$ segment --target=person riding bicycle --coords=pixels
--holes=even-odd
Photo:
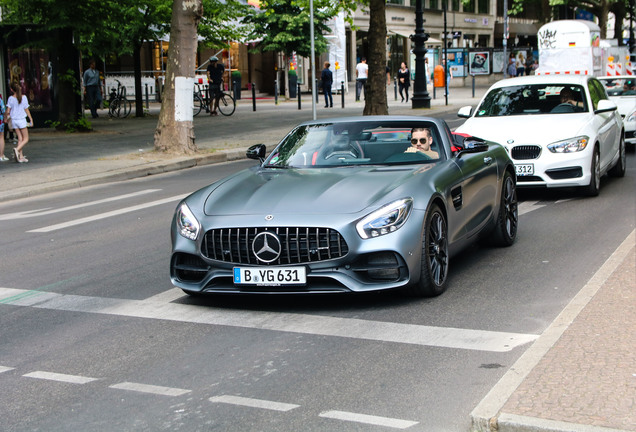
[[[214,98],[214,105],[209,115],[216,116],[220,98],[222,93],[221,90],[223,82],[223,77],[225,69],[224,65],[222,63],[218,63],[218,59],[215,55],[209,58],[209,64],[207,68],[207,76],[209,84],[209,88],[210,98]],[[212,106],[211,102],[207,105]]]

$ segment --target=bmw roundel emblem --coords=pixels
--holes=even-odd
[[[252,243],[252,250],[257,259],[265,263],[270,263],[278,259],[282,250],[282,246],[278,237],[273,232],[265,231],[256,235]]]
[[[509,139],[508,141],[507,139],[507,144],[512,144],[514,143],[514,139]]]
[[[266,221],[270,221],[274,219],[274,216],[272,215],[266,215],[265,218]]]

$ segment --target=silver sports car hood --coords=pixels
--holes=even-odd
[[[368,167],[348,167],[321,169],[258,169],[246,170],[230,178],[210,192],[204,206],[206,215],[226,216],[270,213],[281,214],[317,214],[356,213],[381,200],[381,204],[392,201],[391,193],[413,178],[415,172],[421,172],[424,165],[416,168],[412,166],[388,167],[366,166]]]

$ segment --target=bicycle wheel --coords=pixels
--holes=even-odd
[[[203,106],[203,101],[199,95],[195,93],[193,101],[193,116],[197,116],[201,111]]]
[[[131,113],[132,109],[132,105],[130,101],[125,98],[121,100],[121,107],[120,116],[121,118],[125,118]]]
[[[110,117],[119,117],[120,108],[120,100],[118,99],[114,99],[110,102],[109,106],[109,110],[108,113]]]
[[[223,93],[219,101],[218,108],[222,115],[227,116],[231,116],[234,112],[236,107],[236,103],[233,97],[226,93]]]

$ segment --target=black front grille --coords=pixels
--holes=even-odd
[[[511,155],[513,159],[518,160],[536,159],[540,156],[541,152],[541,147],[534,145],[522,145],[513,147],[511,151]]]
[[[348,247],[342,236],[335,230],[327,228],[305,227],[253,227],[251,228],[236,228],[214,229],[206,232],[202,246],[202,254],[208,258],[236,264],[269,265],[278,265],[297,264],[321,261],[343,257],[348,253]],[[262,262],[257,259],[252,246],[255,236],[266,231],[273,233],[278,237],[282,248],[279,258],[271,262]]]

